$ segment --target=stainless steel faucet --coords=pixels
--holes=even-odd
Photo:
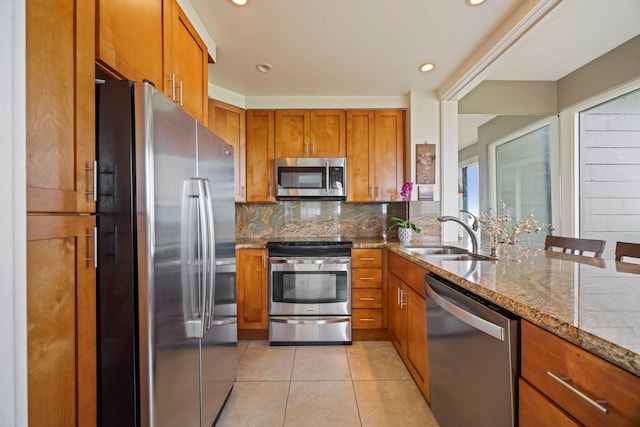
[[[472,249],[473,253],[478,253],[478,242],[477,237],[474,231],[474,229],[465,222],[458,218],[453,216],[439,216],[437,219],[442,222],[452,221],[456,222],[462,226],[466,230],[470,236],[472,243]]]
[[[479,219],[476,215],[469,211],[465,210],[460,210],[461,213],[465,213],[473,220],[471,226],[474,231],[477,231],[479,226]]]

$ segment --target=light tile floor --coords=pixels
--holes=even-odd
[[[438,427],[425,401],[393,346],[390,342],[355,342],[350,346],[294,346],[272,347],[265,341],[241,341],[238,345],[239,364],[236,383],[216,426],[302,427],[325,426],[409,426]]]

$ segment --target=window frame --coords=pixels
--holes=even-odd
[[[554,225],[559,218],[559,207],[560,194],[559,190],[560,186],[559,161],[559,122],[557,116],[551,115],[543,118],[513,132],[506,135],[487,145],[488,174],[489,206],[498,207],[497,194],[496,151],[498,146],[505,144],[534,131],[538,130],[546,126],[550,127],[549,133],[550,137],[550,166],[551,176],[551,204],[552,222]]]

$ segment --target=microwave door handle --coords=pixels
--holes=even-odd
[[[326,179],[325,190],[328,192],[330,189],[329,184],[330,186],[329,163],[328,161],[325,162],[326,172]]]

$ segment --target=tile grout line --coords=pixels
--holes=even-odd
[[[284,427],[285,422],[288,408],[289,408],[289,401],[293,374],[298,347],[294,345],[294,351],[292,363],[290,372],[289,377],[287,393],[287,397],[285,403],[285,407],[283,415],[282,423],[282,427]]]
[[[362,414],[361,413],[356,391],[355,392],[355,387],[350,360],[347,348],[346,349],[346,345],[344,349],[345,351],[345,356],[346,358],[349,371],[349,376],[351,380],[352,390],[355,402],[359,420],[360,424],[361,427],[363,426]]]

